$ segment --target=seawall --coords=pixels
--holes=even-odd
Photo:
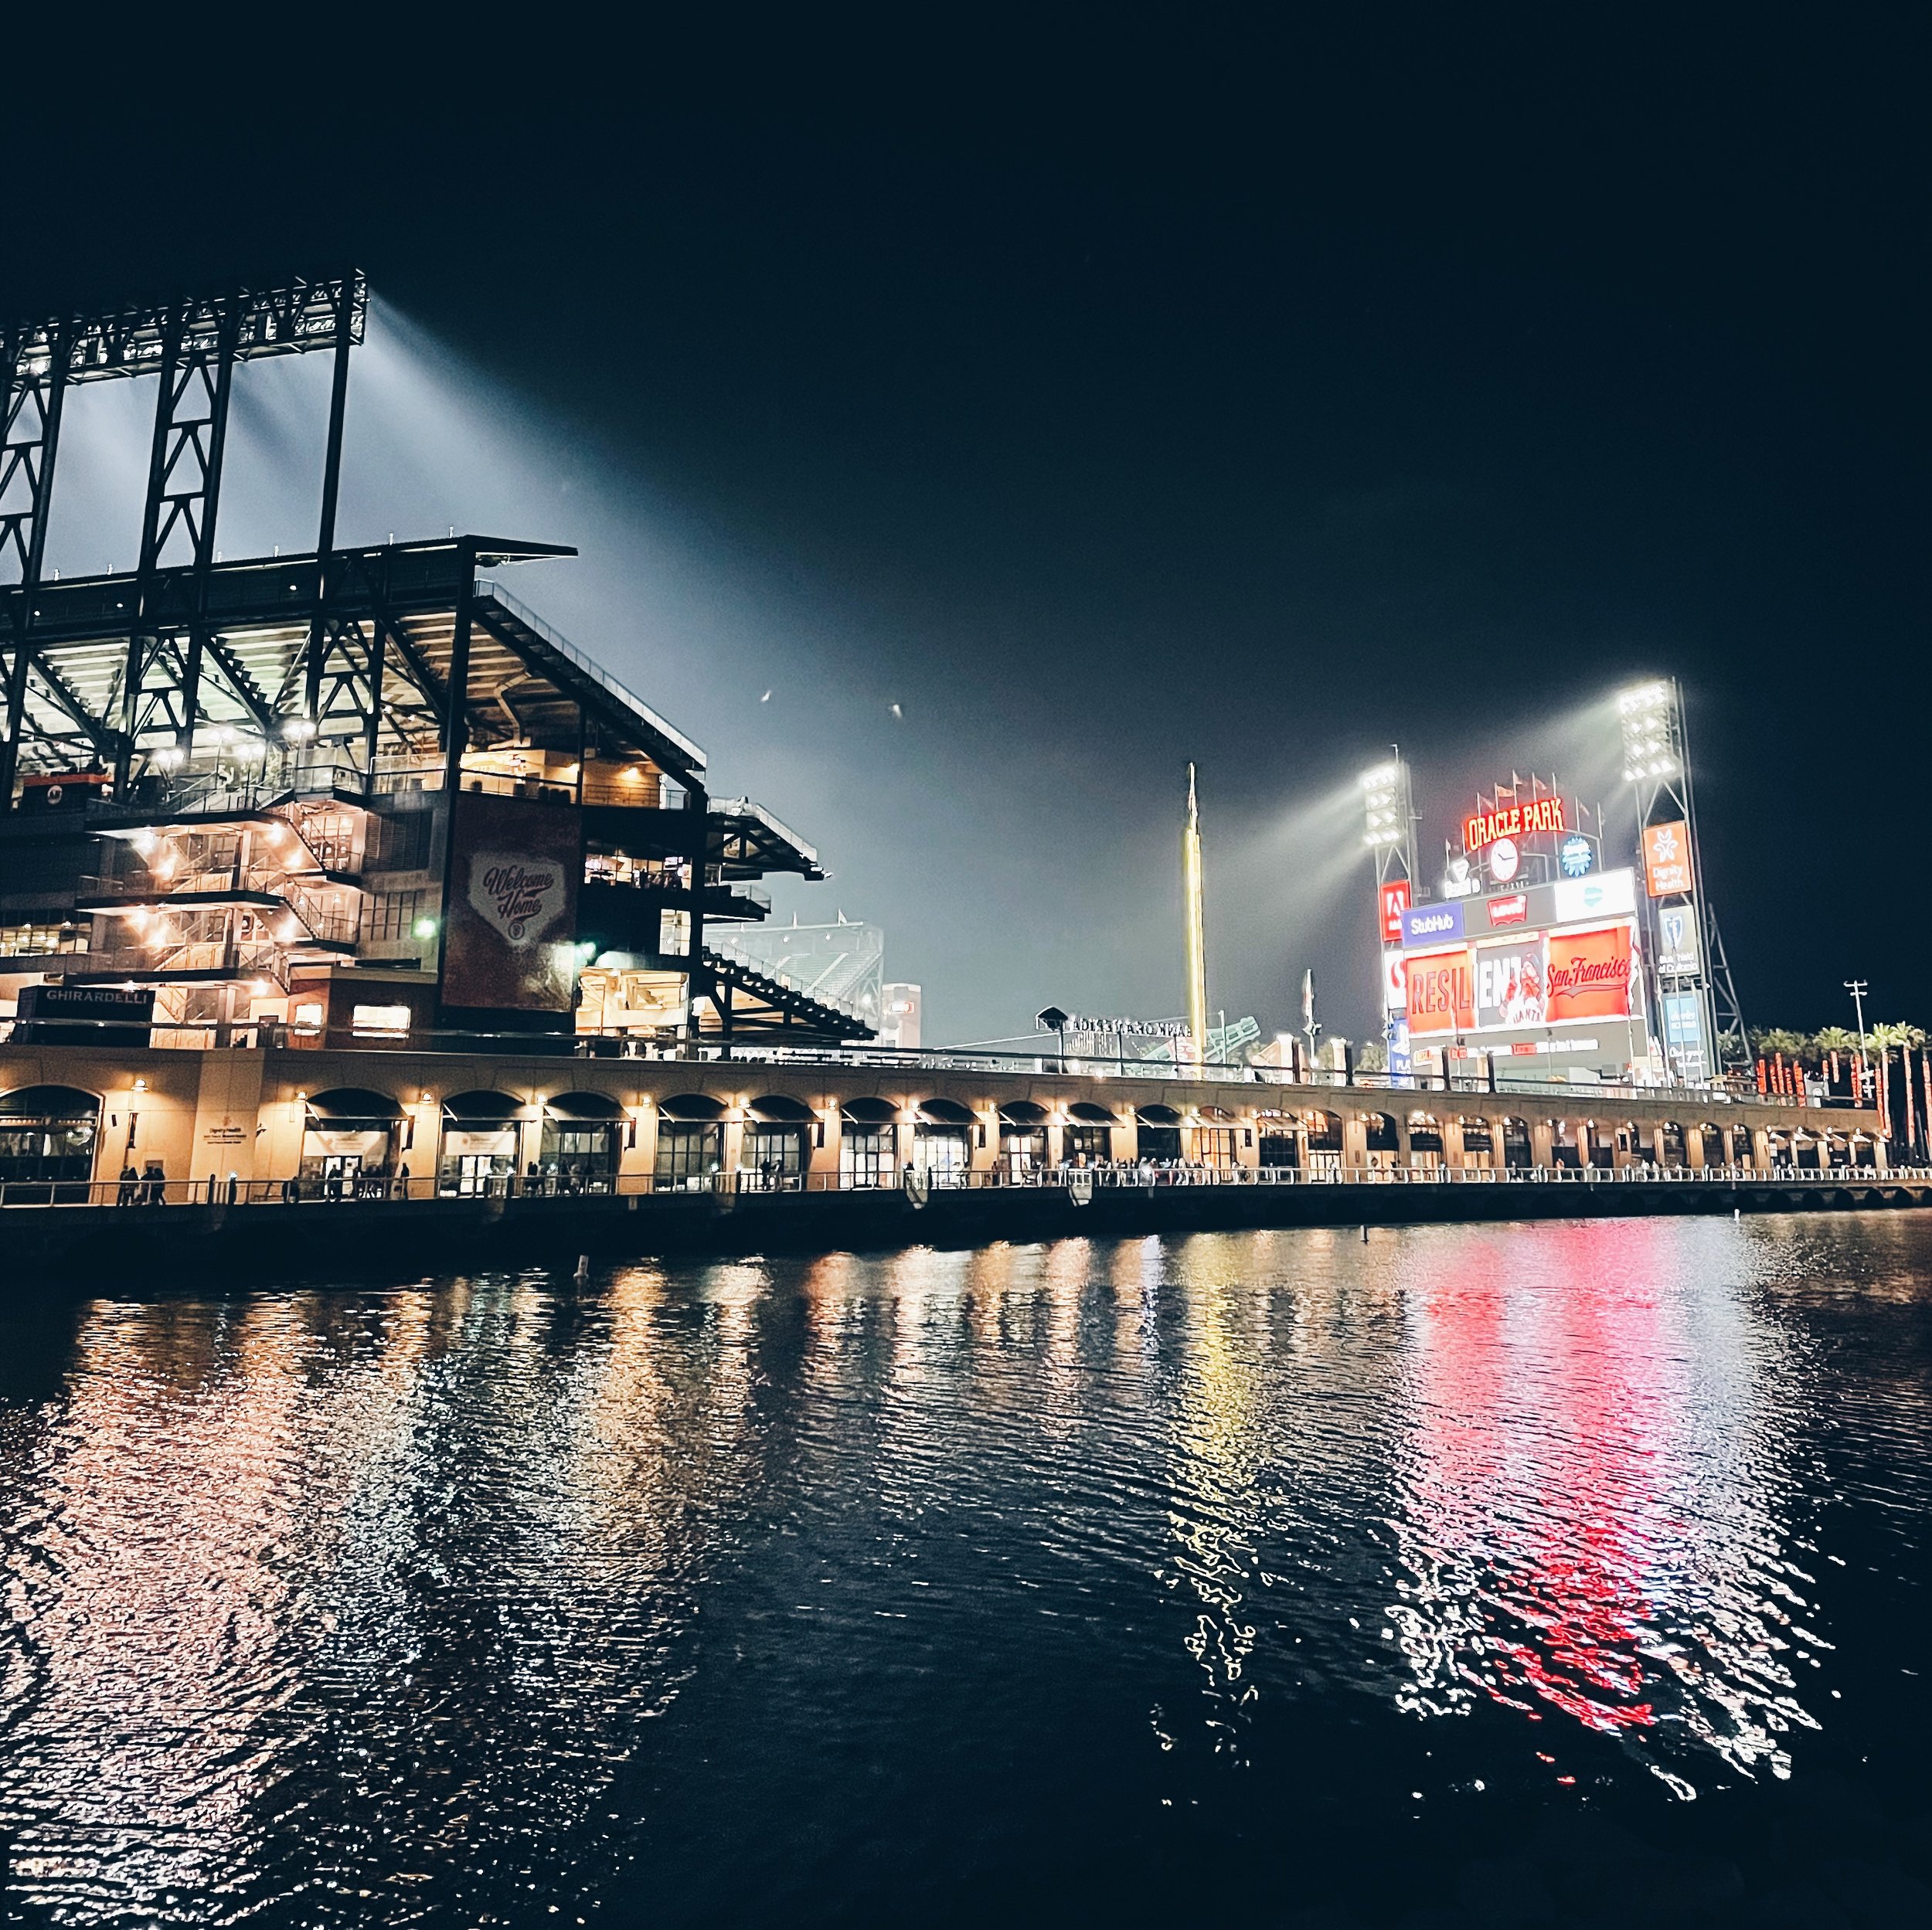
[[[1122,1185],[1096,1188],[1084,1201],[1060,1184],[934,1191],[923,1204],[902,1191],[331,1201],[276,1204],[20,1208],[0,1216],[10,1292],[109,1293],[165,1283],[229,1289],[299,1278],[393,1279],[481,1266],[666,1256],[820,1252],[1253,1228],[1913,1208],[1932,1205],[1932,1181],[1890,1175],[1845,1179],[1798,1176],[1764,1179],[1442,1184],[1363,1181],[1284,1185]]]

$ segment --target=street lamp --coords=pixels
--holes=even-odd
[[[1843,982],[1845,988],[1852,995],[1857,1020],[1860,1047],[1858,1100],[1862,1106],[1866,1097],[1867,1036],[1862,1012],[1862,996],[1869,988],[1869,981],[1857,980]]]

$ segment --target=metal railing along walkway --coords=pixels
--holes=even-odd
[[[920,1199],[948,1192],[1021,1193],[1061,1190],[1080,1198],[1099,1191],[1420,1187],[1592,1189],[1637,1184],[1679,1187],[1747,1186],[1789,1192],[1823,1188],[1932,1185],[1932,1167],[1801,1168],[1739,1167],[1663,1167],[1635,1164],[1620,1168],[1243,1167],[1161,1165],[1044,1168],[1029,1173],[917,1171],[876,1182],[857,1181],[837,1173],[766,1174],[751,1170],[665,1178],[648,1173],[580,1176],[505,1174],[465,1184],[430,1175],[362,1174],[245,1180],[224,1177],[95,1181],[46,1178],[0,1181],[0,1208],[235,1207],[289,1208],[360,1203],[414,1204],[436,1201],[748,1197],[767,1194],[842,1193],[870,1196],[903,1191]]]
[[[791,1045],[710,1039],[675,1042],[616,1031],[543,1034],[424,1029],[385,1041],[385,1048],[349,1046],[332,1049],[406,1049],[416,1053],[628,1059],[695,1065],[841,1068],[869,1074],[988,1074],[1240,1089],[1284,1088],[1355,1096],[1356,1106],[1378,1095],[1413,1096],[1410,1110],[1424,1111],[1430,1095],[1461,1102],[1543,1099],[1560,1103],[1554,1117],[1588,1115],[1595,1101],[1666,1104],[1683,1111],[1688,1124],[1705,1106],[1727,1106],[1797,1110],[1855,1110],[1847,1103],[1757,1092],[1748,1085],[1584,1082],[1498,1075],[1347,1072],[1311,1069],[1301,1072],[1265,1065],[1195,1065],[1174,1062],[936,1048],[905,1050],[860,1043]],[[122,1044],[128,1021],[40,1018],[32,1021],[36,1043]],[[277,1047],[286,1042],[286,1022],[261,1019],[237,1027],[233,1042],[237,1047]],[[148,1027],[155,1047],[166,1048],[172,1031],[199,1034],[205,1027],[157,1021]],[[111,969],[132,969],[131,956],[116,953]],[[0,1045],[9,1041],[11,1022],[0,1019]]]

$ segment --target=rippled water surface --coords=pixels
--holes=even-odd
[[[12,1837],[12,1901],[30,1920],[85,1923],[787,1925],[939,1922],[1874,1924],[1932,1920],[1932,1779],[1926,1756],[1932,1215],[1252,1234],[613,1270],[581,1288],[557,1271],[203,1297],[110,1298],[0,1317],[0,1519],[8,1589],[0,1677],[0,1823]]]

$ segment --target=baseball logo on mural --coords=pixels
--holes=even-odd
[[[583,871],[581,831],[577,813],[545,803],[466,792],[457,800],[454,862],[441,990],[443,1004],[456,1009],[569,1011],[580,960],[574,946],[578,883]]]
[[[567,877],[560,866],[532,861],[515,854],[485,850],[471,856],[468,895],[471,906],[512,946],[522,949],[540,941],[564,912],[568,898]]]

